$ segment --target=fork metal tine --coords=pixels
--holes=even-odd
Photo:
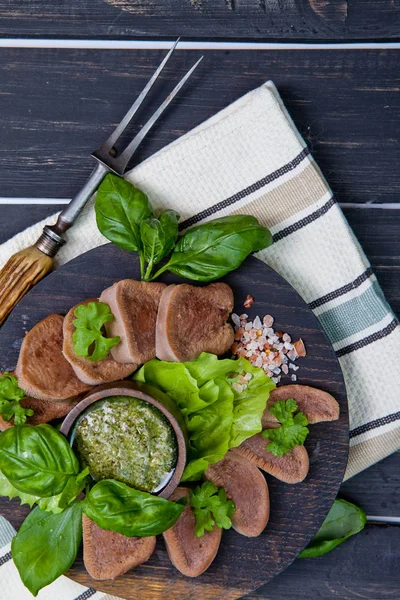
[[[118,167],[118,172],[124,172],[133,154],[149,131],[183,86],[200,63],[205,56],[201,56],[200,58],[180,81],[155,112],[145,124],[137,135],[133,139],[122,153],[118,157],[113,159],[113,164]]]
[[[101,147],[102,152],[110,152],[115,144],[134,116],[153,85],[179,43],[180,39],[179,37],[171,48],[138,97],[121,121],[106,141]]]

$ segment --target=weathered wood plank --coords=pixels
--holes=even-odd
[[[399,573],[400,555],[400,528],[395,526],[389,527],[367,526],[365,530],[350,539],[325,556],[312,559],[298,559],[283,573],[255,592],[246,596],[245,600],[307,600],[311,599],[326,600],[371,600],[396,599],[400,597]]]
[[[136,38],[151,37],[164,39],[181,35],[199,39],[242,39],[303,41],[334,40],[359,40],[398,39],[400,7],[395,0],[295,0],[283,2],[272,2],[265,0],[143,0],[139,2],[131,0],[29,0],[22,2],[0,0],[0,35],[18,37],[22,36],[41,37],[81,37]]]
[[[375,516],[396,517],[400,517],[400,451],[399,451],[342,484],[340,491],[340,496],[362,507],[368,515]],[[399,531],[399,541],[400,539],[400,529]]]
[[[398,141],[398,125],[400,114],[398,51],[321,51],[235,51],[229,52],[207,51],[204,61],[174,104],[151,132],[138,153],[136,161],[140,161],[268,79],[275,81],[289,110],[340,201],[363,202],[398,202],[400,145]],[[92,166],[89,153],[108,136],[111,129],[120,119],[150,76],[164,53],[155,51],[112,51],[24,49],[1,49],[0,68],[2,76],[0,103],[3,145],[0,150],[1,196],[71,197],[83,183]],[[141,126],[182,73],[193,64],[198,52],[182,51],[177,53],[161,78],[149,103],[138,116],[137,125]]]

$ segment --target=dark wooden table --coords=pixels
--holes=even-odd
[[[266,0],[27,0],[0,0],[0,128],[1,132],[0,165],[1,199],[0,242],[60,208],[59,200],[71,198],[91,169],[89,154],[117,123],[162,57],[156,43],[181,35],[190,40],[213,43],[192,83],[149,136],[136,159],[140,161],[267,79],[275,81],[295,122],[315,156],[371,262],[388,299],[396,313],[400,315],[400,154],[399,150],[400,84],[399,66],[400,0],[288,0],[279,3]],[[368,515],[377,517],[384,522],[373,524],[328,555],[317,559],[299,560],[269,584],[252,593],[248,598],[300,600],[305,599],[400,599],[400,452],[343,484],[340,495],[363,506]],[[165,93],[164,85],[190,65],[199,51],[180,51],[160,81],[149,107],[149,112]],[[262,43],[258,50],[246,50],[237,43]],[[135,48],[135,40],[149,41],[147,50]],[[267,45],[275,42],[292,44],[290,50]],[[114,41],[129,43],[126,49],[118,48]],[[139,123],[143,123],[148,112],[139,115]],[[358,43],[343,48],[340,43]],[[319,44],[332,43],[327,50]],[[369,42],[381,43],[375,48]]]

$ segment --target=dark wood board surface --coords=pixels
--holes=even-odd
[[[340,202],[398,202],[400,150],[398,124],[400,117],[400,85],[399,54],[396,50],[252,51],[207,51],[202,64],[140,148],[135,160],[139,162],[270,78],[275,82],[297,126],[304,137]],[[1,197],[70,198],[80,188],[93,165],[89,153],[106,139],[112,129],[125,113],[166,52],[144,51],[17,49],[0,49],[1,96],[0,133],[3,143],[0,149],[0,165]],[[137,126],[141,126],[177,80],[199,55],[200,51],[181,51],[176,54],[160,79],[150,101],[138,116]]]
[[[286,485],[268,476],[271,504],[271,517],[265,532],[257,538],[246,538],[233,531],[225,532],[217,558],[205,574],[195,580],[181,576],[170,563],[161,543],[149,562],[113,582],[103,582],[97,585],[101,590],[114,593],[127,599],[144,600],[163,598],[176,600],[197,598],[200,588],[202,600],[237,598],[261,585],[290,564],[315,533],[329,510],[341,483],[347,461],[348,439],[348,420],[345,388],[339,363],[318,321],[306,304],[288,283],[258,259],[251,257],[236,271],[223,278],[233,289],[235,300],[235,312],[241,312],[246,295],[250,293],[257,299],[252,308],[246,310],[251,318],[273,314],[276,328],[289,332],[293,339],[304,338],[307,348],[307,356],[299,362],[298,379],[300,383],[321,388],[333,394],[340,404],[340,417],[338,421],[318,424],[312,427],[306,443],[310,458],[310,470],[305,482],[295,485]],[[3,326],[0,333],[0,371],[13,370],[18,356],[18,347],[26,331],[40,320],[53,312],[64,314],[78,302],[88,297],[98,297],[103,289],[115,281],[129,277],[140,277],[137,257],[108,244],[91,251],[65,265],[41,282],[27,294]],[[73,578],[84,584],[96,586],[79,563],[69,572]],[[13,505],[10,522],[15,526],[19,526],[26,510]],[[9,501],[0,498],[0,511],[10,510]],[[167,275],[160,278],[168,283],[182,281],[175,276]],[[282,383],[290,383],[289,377],[284,377]]]
[[[0,36],[111,38],[167,38],[182,36],[198,39],[269,40],[307,41],[388,40],[399,39],[400,6],[398,0],[292,0],[284,2],[272,2],[268,0],[43,0],[26,0],[17,2],[10,0],[0,0]]]

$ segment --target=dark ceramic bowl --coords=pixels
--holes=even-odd
[[[169,397],[159,390],[151,386],[139,382],[127,381],[120,381],[107,384],[98,387],[79,402],[68,414],[61,425],[60,432],[66,436],[70,441],[74,431],[74,426],[81,415],[90,405],[100,400],[114,396],[130,396],[146,402],[154,406],[165,416],[172,428],[175,434],[177,443],[177,460],[174,472],[165,487],[155,495],[168,498],[180,482],[186,464],[187,450],[187,436],[185,424],[182,416],[175,404]]]

